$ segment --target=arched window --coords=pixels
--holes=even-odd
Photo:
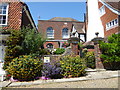
[[[69,28],[63,28],[62,33],[62,38],[69,38],[68,29]]]
[[[47,38],[54,38],[54,31],[52,27],[48,27],[47,30],[46,34]]]
[[[53,44],[49,43],[46,45],[47,48],[52,49],[53,48]]]

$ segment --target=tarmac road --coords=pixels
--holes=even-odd
[[[11,87],[14,88],[118,88],[118,78],[111,78],[107,79],[100,79],[90,80],[84,81],[70,82],[56,83],[49,83],[37,85],[22,86],[20,87]]]

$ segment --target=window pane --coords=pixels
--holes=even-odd
[[[6,9],[7,7],[8,6],[3,6],[3,9]]]
[[[6,22],[6,20],[3,20],[2,24],[5,24]]]
[[[2,16],[0,16],[0,21],[2,18]]]
[[[112,21],[113,26],[114,25],[114,21]]]
[[[116,20],[115,18],[115,24],[119,23],[118,22],[117,18]]]
[[[5,11],[4,9],[3,14],[6,14],[6,10]]]
[[[3,19],[6,19],[6,16],[3,16]]]
[[[0,9],[2,9],[1,3],[0,5]]]
[[[0,24],[2,24],[2,20],[0,20]]]
[[[2,9],[0,9],[0,14],[2,14]]]

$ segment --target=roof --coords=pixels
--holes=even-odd
[[[120,7],[118,6],[120,6],[120,2],[115,0],[111,1],[113,0],[109,1],[111,0],[99,0],[101,1],[108,5],[110,7],[115,10],[120,11]],[[113,1],[114,1],[114,2],[113,3]]]
[[[73,23],[73,25],[79,34],[80,33],[85,33],[83,30],[85,23]]]
[[[67,18],[61,17],[55,17],[49,20],[50,21],[79,21],[72,18],[66,17]]]
[[[120,10],[119,4],[120,2],[106,2],[109,6],[118,11]]]

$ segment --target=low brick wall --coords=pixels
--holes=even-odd
[[[45,55],[41,58],[44,60],[44,57],[50,57],[50,63],[56,62],[60,60],[60,57],[63,55]]]

